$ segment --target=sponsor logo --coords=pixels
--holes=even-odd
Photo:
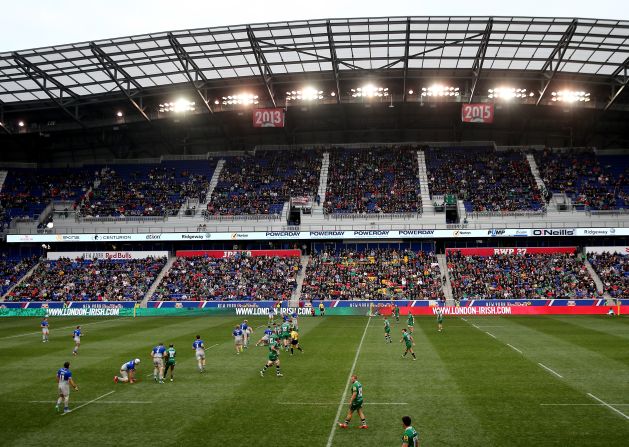
[[[182,308],[184,307],[183,304],[184,303],[178,302],[175,303],[175,308]]]
[[[470,235],[473,233],[470,231],[461,230],[457,230],[453,231],[453,237],[458,237],[463,236]]]
[[[531,233],[535,236],[572,236],[576,233],[574,229],[534,229]]]
[[[120,308],[104,308],[85,307],[81,308],[51,308],[47,310],[47,316],[119,316],[120,312]]]
[[[514,235],[517,236],[528,236],[528,230],[516,230]]]
[[[201,240],[203,239],[203,235],[197,234],[182,234],[181,237],[182,239],[191,240]]]
[[[147,234],[145,238],[147,240],[160,240],[162,236],[161,234]]]
[[[230,258],[238,256],[239,254],[248,257],[252,255],[251,251],[224,251],[222,257],[225,258]]]
[[[420,235],[418,236],[425,235],[433,235],[435,231],[436,230],[400,230],[399,233],[400,236],[411,236]]]
[[[437,310],[441,308],[443,315],[508,315],[512,313],[510,306],[481,307],[459,307],[447,306],[439,308],[435,307],[432,308],[433,314],[437,314]]]
[[[344,236],[345,232],[346,231],[316,231],[312,232],[312,230],[309,234],[310,236],[319,237],[327,237]]]
[[[232,233],[231,235],[231,239],[233,240],[242,239],[246,239],[250,236],[249,235],[248,233]]]
[[[270,231],[272,232],[267,232],[266,231],[265,236],[270,237],[299,237],[301,232],[297,231]]]
[[[374,230],[372,231],[354,231],[354,236],[388,236],[390,232],[391,231],[385,230]]]
[[[22,243],[23,242],[33,241],[33,237],[29,235],[22,235],[24,236],[20,236],[19,239]]]
[[[492,229],[490,230],[488,230],[487,235],[490,236],[494,237],[504,235],[506,234],[506,230],[502,230]]]
[[[116,260],[127,259],[132,259],[133,257],[131,253],[127,252],[122,252],[114,253],[106,252],[105,254],[105,258],[108,259]]]
[[[567,302],[567,306],[574,307],[572,306],[576,306],[576,302],[573,300],[571,300]]]
[[[610,228],[609,231],[610,234],[615,234],[616,231],[615,228]]]
[[[131,240],[131,235],[95,235],[94,240],[110,241]]]
[[[590,235],[594,236],[601,235],[609,235],[610,233],[610,231],[606,229],[584,229],[583,231],[584,235]]]
[[[237,315],[253,316],[257,315],[261,316],[269,314],[270,308],[254,307],[237,307],[235,310]],[[292,314],[294,313],[301,316],[311,316],[311,308],[291,308],[293,307],[286,308],[282,307],[281,312]]]

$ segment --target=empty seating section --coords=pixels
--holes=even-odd
[[[457,251],[447,253],[447,262],[454,298],[458,300],[465,299],[547,299],[561,298],[572,299],[597,297],[596,287],[584,263],[578,256],[563,253],[518,255],[514,254],[504,254],[488,256],[466,256]]]
[[[497,151],[492,148],[432,148],[425,151],[428,178],[431,196],[444,196],[452,193],[464,201],[466,212],[476,212],[535,211],[544,209],[544,200],[531,172],[530,165],[521,151]]]
[[[0,260],[0,296],[4,295],[7,291],[21,279],[37,262],[37,257],[28,257],[23,259],[4,259]]]
[[[197,199],[201,202],[205,202],[205,197],[208,191],[216,160],[204,160],[202,161],[171,161],[158,164],[113,165],[99,169],[96,174],[97,186],[87,195],[80,208],[81,214],[87,217],[158,216],[175,216],[187,199]]]
[[[600,254],[589,254],[588,259],[603,283],[604,290],[609,293],[612,298],[625,299],[629,299],[629,254],[605,253]]]
[[[326,200],[324,204],[325,214],[363,213],[421,213],[422,208],[418,167],[417,152],[409,147],[389,148],[374,148],[365,149],[345,149],[339,148],[330,150],[330,164],[327,183]]]
[[[42,261],[30,277],[26,278],[17,286],[13,289],[6,299],[10,301],[38,301],[42,300],[59,301],[138,301],[142,299],[166,263],[166,258],[150,258],[131,260],[90,260],[81,258],[75,259],[61,259],[53,261]]]
[[[237,255],[230,258],[214,258],[202,256],[187,258],[177,258],[158,286],[151,299],[158,300],[197,301],[204,300],[266,300],[289,299],[296,286],[296,277],[301,267],[299,257],[288,258],[276,257],[249,257],[245,255]]]
[[[538,165],[541,177],[549,191],[557,193],[564,193],[570,198],[577,209],[608,210],[629,207],[629,182],[627,181],[629,173],[629,161],[627,155],[611,156],[597,156],[591,148],[586,150],[573,150],[555,151],[547,150],[535,153],[535,158]]]
[[[348,300],[355,299],[361,300],[370,299],[407,299],[411,300],[426,299],[443,299],[441,276],[437,259],[432,253],[420,251],[385,249],[377,249],[357,252],[346,249],[337,252],[324,252],[313,254],[308,263],[302,289],[302,299],[344,299]]]
[[[284,205],[291,197],[306,196],[315,197],[319,182],[322,154],[321,150],[297,150],[283,151],[257,151],[255,156],[228,157],[207,207],[206,215],[211,216],[238,215],[268,215],[281,214]]]

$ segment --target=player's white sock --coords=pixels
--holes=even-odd
[[[57,405],[60,405],[63,399],[64,398],[60,397],[57,399]]]
[[[64,407],[67,408],[68,408],[69,404],[69,396],[65,396],[67,397],[64,397]]]

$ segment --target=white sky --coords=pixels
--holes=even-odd
[[[518,0],[378,0],[350,1],[342,0],[167,0],[36,0],[6,1],[0,3],[0,52],[156,32],[216,26],[305,19],[395,16],[489,16],[579,17],[628,20],[629,16],[629,1],[625,0]]]

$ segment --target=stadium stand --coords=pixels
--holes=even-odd
[[[429,148],[425,153],[431,197],[453,195],[464,201],[465,209],[468,213],[475,212],[539,211],[544,209],[544,200],[532,174],[530,167],[523,153],[519,151],[497,151],[491,148]]]
[[[629,184],[627,180],[629,173],[629,161],[626,156],[612,156],[598,157],[593,149],[579,149],[556,151],[547,149],[542,152],[535,153],[535,158],[540,170],[540,174],[549,191],[559,193],[565,193],[571,200],[576,209],[601,210],[609,210],[629,207]]]
[[[237,255],[230,258],[213,258],[202,256],[187,258],[177,258],[158,286],[151,299],[158,300],[195,301],[206,300],[266,300],[289,299],[296,286],[296,277],[301,267],[299,258],[265,257],[249,257],[245,255]]]
[[[590,253],[588,259],[603,283],[605,291],[609,293],[612,298],[621,299],[629,299],[629,255],[625,254],[609,253],[596,254]]]
[[[206,216],[269,215],[281,214],[284,205],[291,197],[304,196],[314,197],[318,188],[322,154],[320,150],[314,150],[275,151],[257,151],[255,156],[228,157],[207,207]]]
[[[337,252],[322,252],[311,255],[307,268],[302,290],[302,300],[335,299],[407,299],[411,300],[424,299],[443,299],[441,276],[437,258],[430,252],[405,250],[377,249],[362,251],[354,251],[346,249]]]
[[[330,167],[327,183],[326,200],[324,204],[324,213],[329,214],[413,213],[421,213],[422,209],[417,157],[417,152],[410,147],[388,148],[373,147],[368,149],[346,149],[338,148],[330,151]]]
[[[596,287],[583,261],[575,255],[562,253],[517,255],[513,254],[500,254],[489,256],[466,256],[457,251],[448,251],[447,256],[447,263],[453,291],[453,296],[456,300],[469,299],[516,299],[569,298],[573,299],[597,297]]]
[[[72,259],[65,258],[53,261],[42,261],[31,276],[27,278],[15,287],[6,298],[7,301],[38,301],[42,300],[51,301],[138,301],[142,299],[166,263],[166,258],[149,258],[144,259],[124,260],[90,260],[82,258]]]
[[[35,256],[18,259],[14,259],[8,258],[0,260],[0,296],[2,296],[26,274],[37,262],[38,258]]]

